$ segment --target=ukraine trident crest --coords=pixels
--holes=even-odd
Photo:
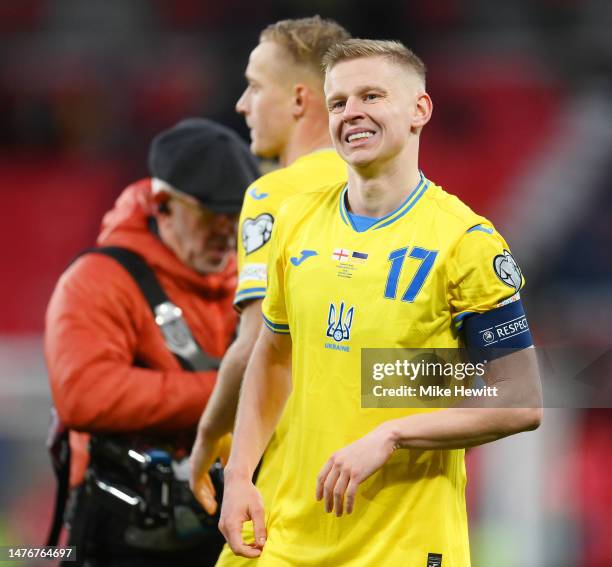
[[[334,339],[337,342],[341,342],[350,338],[350,331],[352,324],[354,312],[354,307],[348,308],[345,314],[345,305],[342,301],[338,310],[333,303],[329,306],[328,319],[327,336]]]

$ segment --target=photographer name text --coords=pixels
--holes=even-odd
[[[380,384],[373,387],[372,392],[376,397],[386,397],[431,398],[468,397],[473,398],[498,397],[498,388],[495,386],[487,386],[480,388],[471,388],[461,385],[457,385],[453,387],[444,387],[432,385],[426,386],[412,386],[404,385],[393,388],[384,387]]]

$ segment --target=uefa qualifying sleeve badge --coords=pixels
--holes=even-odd
[[[522,273],[519,267],[510,252],[504,249],[503,253],[494,257],[493,264],[494,270],[498,278],[506,285],[513,288],[517,291],[519,291],[522,284]]]
[[[269,213],[262,213],[254,219],[248,218],[243,222],[242,229],[242,239],[244,248],[247,255],[261,248],[270,240],[271,236],[274,219]]]

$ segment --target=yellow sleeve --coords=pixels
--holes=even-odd
[[[267,266],[271,235],[277,212],[281,199],[285,192],[276,180],[267,175],[254,182],[246,191],[240,216],[238,232],[238,284],[233,304],[238,308],[243,301],[262,298],[266,295],[267,281]]]
[[[471,227],[459,240],[449,258],[449,300],[453,320],[456,328],[460,329],[464,318],[470,314],[487,312],[509,301],[519,298],[519,292],[525,282],[523,275],[504,238],[488,222]]]
[[[285,295],[285,276],[286,256],[283,235],[283,221],[281,215],[277,222],[273,231],[269,255],[268,268],[268,287],[262,307],[262,312],[265,325],[272,331],[276,333],[289,334],[289,328]]]

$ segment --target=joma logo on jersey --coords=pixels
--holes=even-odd
[[[350,339],[350,332],[353,320],[354,311],[354,307],[351,307],[345,310],[345,305],[342,301],[338,310],[332,302],[329,308],[327,330],[326,335],[338,342],[345,341]]]

